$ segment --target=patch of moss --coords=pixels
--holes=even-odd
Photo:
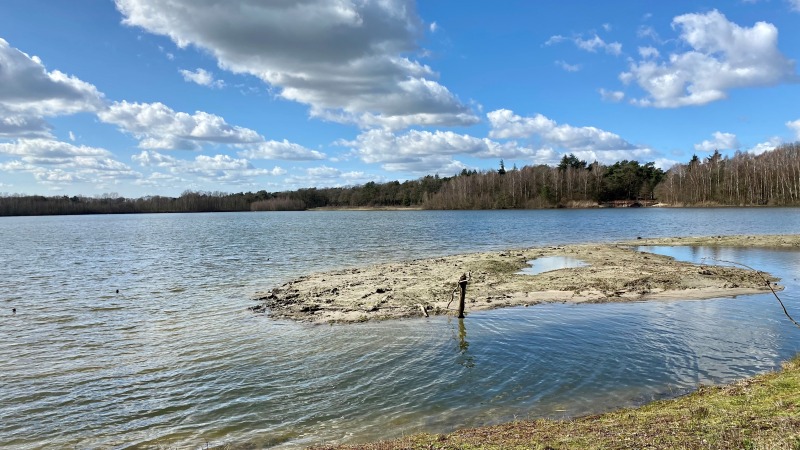
[[[491,260],[482,261],[477,271],[484,271],[494,275],[505,274],[512,274],[520,270],[524,267],[525,263],[511,260],[507,260],[489,259]]]

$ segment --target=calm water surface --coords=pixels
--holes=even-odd
[[[666,236],[800,233],[800,209],[620,209],[596,210],[477,212],[331,212],[0,218],[0,445],[4,448],[129,448],[161,446],[195,448],[230,443],[253,447],[295,447],[324,442],[359,442],[423,431],[437,432],[528,417],[563,417],[601,411],[683,393],[702,384],[721,383],[773,369],[800,350],[800,331],[787,322],[776,300],[767,294],[728,299],[595,305],[547,305],[473,313],[463,322],[442,317],[342,326],[312,326],[274,320],[247,312],[253,294],[308,272],[457,253],[544,245]],[[800,317],[800,251],[753,249],[642,248],[696,262],[708,257],[742,262],[781,277],[786,288],[780,297]]]

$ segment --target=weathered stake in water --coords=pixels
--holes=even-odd
[[[470,277],[468,274],[462,274],[459,280],[460,296],[459,310],[458,317],[460,319],[464,319],[465,299],[467,285]]]

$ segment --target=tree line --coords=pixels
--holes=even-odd
[[[695,156],[686,164],[677,164],[668,171],[665,178],[656,190],[656,194],[661,201],[678,206],[706,206],[721,205],[744,206],[760,205],[783,206],[800,206],[800,143],[782,145],[777,149],[756,156],[748,153],[737,152],[732,158],[724,157],[717,151],[705,159],[701,159]]]
[[[14,195],[0,197],[0,216],[43,215],[119,214],[148,213],[216,212],[249,211],[252,203],[270,197],[267,192],[229,194],[218,192],[205,192],[185,191],[180,197],[148,196],[135,199],[124,198],[116,194],[106,194],[96,197],[74,196],[35,196]]]
[[[507,169],[501,159],[498,170],[475,171],[465,169],[451,177],[429,176],[403,182],[369,183],[353,187],[311,188],[280,192],[265,191],[232,193],[187,191],[178,197],[153,196],[131,199],[112,194],[95,197],[73,196],[39,196],[9,195],[0,197],[0,216],[185,212],[272,211],[303,210],[318,208],[405,207],[428,209],[523,209],[569,207],[591,207],[619,200],[660,202],[676,206],[702,206],[725,205],[745,206],[766,205],[800,206],[800,143],[785,145],[760,155],[738,152],[730,158],[717,152],[704,159],[695,156],[687,164],[677,164],[665,172],[650,162],[644,164],[626,160],[607,165],[596,162],[590,164],[571,154],[565,155],[557,166],[537,165]]]

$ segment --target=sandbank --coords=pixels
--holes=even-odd
[[[658,299],[710,299],[769,292],[765,278],[779,291],[776,277],[744,268],[714,265],[700,265],[678,261],[670,257],[637,251],[636,246],[702,246],[788,248],[800,249],[800,235],[771,235],[749,236],[724,236],[639,239],[617,243],[568,245],[455,255],[312,274],[295,279],[256,296],[259,304],[251,309],[268,313],[272,318],[317,323],[347,323],[423,316],[423,308],[428,315],[455,314],[458,306],[457,282],[462,274],[470,274],[466,297],[466,312],[513,306],[526,306],[555,302],[592,303],[640,301]],[[558,269],[534,275],[519,274],[534,259],[553,256],[577,259],[589,264],[584,267]]]

